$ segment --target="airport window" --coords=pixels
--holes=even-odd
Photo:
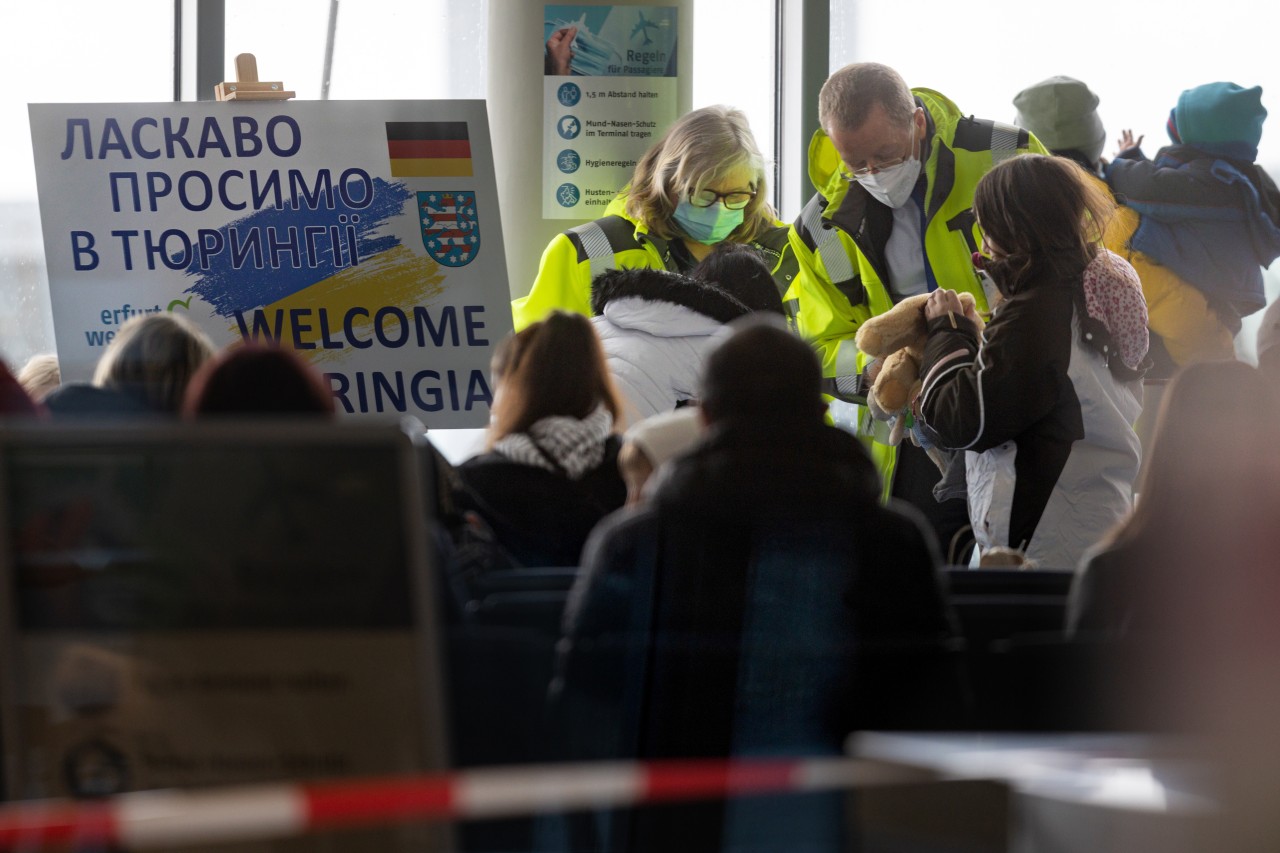
[[[332,63],[327,96],[332,99],[369,100],[485,98],[488,0],[425,0],[409,4],[400,0],[363,0],[359,3],[331,3],[324,0],[267,5],[253,0],[229,0],[226,5],[227,75],[234,75],[233,56],[244,52],[256,54],[261,80],[281,80],[302,99],[313,100],[322,98],[326,52],[332,20]]]
[[[775,0],[703,0],[694,4],[693,71],[693,108],[722,104],[739,108],[746,113],[754,135],[767,163],[774,164],[777,154],[774,148],[774,115],[775,65],[772,59],[775,48]]]
[[[831,0],[831,70],[854,61],[880,61],[898,70],[910,85],[935,89],[952,99],[964,113],[1007,122],[1014,118],[1013,97],[1024,87],[1058,74],[1084,80],[1100,98],[1098,113],[1108,131],[1104,156],[1111,156],[1121,131],[1128,128],[1146,137],[1142,150],[1150,156],[1169,141],[1164,125],[1182,90],[1213,81],[1228,80],[1244,86],[1262,85],[1264,104],[1272,104],[1273,116],[1264,129],[1257,162],[1273,177],[1280,175],[1280,132],[1274,127],[1275,99],[1280,92],[1280,70],[1274,62],[1274,30],[1249,0],[1229,0],[1214,7],[1216,20],[1255,20],[1258,26],[1206,27],[1195,16],[1153,14],[1150,6],[1110,7],[1104,16],[1066,13],[1061,8],[1028,6],[1015,0],[996,0],[983,6],[979,21],[961,21],[964,16],[937,6],[929,13],[951,20],[924,27],[892,0]],[[1247,317],[1236,342],[1239,355],[1252,361],[1261,311]],[[1269,302],[1280,294],[1280,271],[1275,268],[1266,275]],[[956,27],[964,27],[965,35],[957,37]]]
[[[7,166],[0,174],[0,276],[5,296],[0,302],[0,354],[15,371],[33,354],[54,351],[54,339],[40,224],[27,109],[28,103],[164,101],[173,98],[173,3],[169,0],[140,0],[129,5],[127,15],[120,5],[80,0],[61,0],[55,3],[24,3],[5,7],[5,26],[13,49],[0,52],[0,76],[11,83],[0,96],[0,158]]]

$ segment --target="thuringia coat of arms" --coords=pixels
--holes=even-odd
[[[475,259],[480,247],[480,240],[475,193],[470,191],[418,191],[417,197],[423,242],[427,251],[434,260],[448,267],[463,267]]]

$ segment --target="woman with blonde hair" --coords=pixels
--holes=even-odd
[[[188,382],[200,367],[214,355],[214,346],[206,334],[189,319],[173,313],[155,313],[132,318],[124,324],[99,361],[93,377],[93,385],[132,395],[142,401],[148,409],[165,413],[177,413],[181,407]]]
[[[42,402],[47,396],[61,385],[61,375],[57,355],[50,353],[33,355],[18,373],[17,380],[34,402]]]
[[[611,202],[601,218],[557,235],[545,249],[531,293],[512,304],[516,328],[520,329],[558,309],[590,314],[590,284],[601,271],[618,268],[650,268],[686,273],[709,254],[714,245],[727,241],[754,246],[770,269],[780,294],[784,294],[796,272],[794,255],[788,244],[788,232],[768,203],[765,162],[742,111],[719,105],[695,110],[680,118],[636,164],[630,183]]]
[[[621,409],[595,330],[586,316],[555,310],[544,321],[534,323],[501,343],[492,363],[495,396],[487,439],[488,451],[465,462],[456,470],[463,487],[457,502],[462,510],[476,511],[492,528],[500,544],[520,563],[527,566],[575,566],[588,533],[602,517],[623,505],[627,491],[616,464],[621,442],[615,430]]]

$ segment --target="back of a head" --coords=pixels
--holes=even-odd
[[[802,340],[787,329],[785,322],[766,315],[753,315],[729,325],[733,330],[727,339],[710,353],[704,365],[700,398],[708,424],[740,422],[753,426],[786,425],[821,425],[825,408],[821,394],[821,369],[814,351]]]
[[[1182,92],[1172,113],[1169,129],[1173,141],[1195,146],[1225,146],[1224,153],[1251,161],[1256,158],[1263,126],[1267,113],[1261,102],[1261,86],[1246,88],[1230,82],[1216,82],[1198,86]]]
[[[1105,130],[1096,110],[1099,103],[1099,97],[1083,82],[1067,76],[1054,76],[1024,89],[1014,97],[1013,103],[1017,111],[1014,120],[1015,124],[1028,130],[1058,156],[1070,156],[1071,152],[1077,152],[1095,169],[1103,151],[1106,139]]]
[[[182,412],[187,417],[233,415],[259,415],[270,416],[290,415],[331,417],[335,410],[333,396],[318,373],[290,350],[248,345],[226,350],[204,365],[189,384]]]
[[[1178,371],[1165,390],[1141,480],[1135,512],[1114,536],[1111,545],[1119,545],[1133,580],[1130,594],[1134,600],[1127,629],[1154,632],[1161,642],[1152,648],[1161,663],[1172,667],[1152,670],[1179,688],[1206,683],[1204,677],[1248,656],[1274,650],[1276,554],[1280,547],[1280,447],[1274,435],[1280,412],[1274,392],[1254,368],[1238,360],[1194,363]],[[1183,693],[1176,701],[1190,703],[1178,713],[1194,708],[1202,697]],[[1251,641],[1229,652],[1220,644],[1247,637]],[[1269,674],[1277,667],[1274,659],[1256,659]],[[1110,586],[1111,594],[1122,595],[1125,588]],[[1192,672],[1204,664],[1210,671]]]
[[[19,372],[17,379],[29,396],[36,402],[40,402],[61,384],[59,363],[56,354],[39,354],[31,357]]]
[[[858,130],[879,105],[894,124],[906,127],[911,122],[915,107],[915,100],[904,79],[893,69],[880,63],[864,62],[847,65],[830,75],[819,93],[819,119],[821,126],[829,133],[835,130]]]
[[[746,244],[722,242],[690,271],[690,276],[699,281],[716,283],[739,299],[753,312],[768,312],[779,315],[784,315],[782,301],[770,269],[757,250]]]
[[[555,310],[545,320],[532,324],[500,344],[493,358],[492,370],[496,391],[489,437],[491,442],[510,434],[523,432],[544,417],[561,416],[583,419],[603,405],[617,421],[620,407],[606,364],[599,339],[590,320],[583,315]]]
[[[93,379],[94,385],[129,392],[144,400],[152,410],[175,413],[179,411],[190,379],[205,361],[212,357],[214,348],[207,335],[188,319],[173,313],[158,313],[133,317],[124,324],[99,361]]]
[[[1242,507],[1268,505],[1268,514],[1280,509],[1270,505],[1265,496],[1280,490],[1280,446],[1275,439],[1275,424],[1280,421],[1280,407],[1275,393],[1257,370],[1241,361],[1199,362],[1182,368],[1165,390],[1139,486],[1136,527],[1160,538],[1186,534],[1203,539],[1227,534],[1242,518]]]
[[[1079,274],[1094,256],[1095,248],[1116,206],[1104,187],[1070,159],[1026,153],[1009,159],[991,169],[976,185],[973,210],[993,250],[994,260],[986,266],[1006,296],[1022,288],[1033,268],[1047,274],[1064,275]]]

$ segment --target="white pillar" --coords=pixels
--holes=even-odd
[[[542,251],[555,234],[581,223],[577,221],[542,218],[543,126],[543,72],[545,3],[538,0],[489,0],[488,109],[511,296],[524,296],[532,285]],[[679,28],[677,52],[679,114],[690,111],[692,99],[692,66],[693,0],[658,0],[647,5],[677,7]],[[596,0],[578,0],[572,5],[591,6],[624,5]]]

